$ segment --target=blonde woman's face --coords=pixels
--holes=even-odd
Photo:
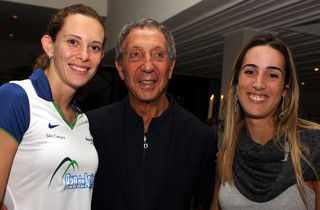
[[[57,37],[52,46],[53,61],[50,66],[54,71],[59,79],[61,85],[70,87],[76,89],[87,83],[94,75],[100,62],[104,55],[103,50],[104,30],[100,23],[94,18],[79,14],[75,14],[66,17],[64,24],[60,31],[58,32]]]
[[[286,95],[285,82],[285,58],[279,51],[268,46],[257,46],[248,50],[244,58],[239,74],[239,81],[237,86],[238,90],[238,95],[239,101],[244,111],[245,118],[252,118],[256,119],[273,118],[279,106],[282,96]]]

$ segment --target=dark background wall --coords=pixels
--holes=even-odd
[[[213,94],[217,96],[220,94],[220,80],[188,76],[178,75],[174,74],[169,84],[168,91],[180,105],[191,112],[204,122],[207,122],[208,107],[210,95]],[[96,74],[86,87],[79,91],[78,102],[79,107],[84,111],[86,111],[121,100],[127,93],[127,90],[123,82],[118,75],[117,70],[113,67],[106,67],[100,66]],[[213,109],[213,117],[217,116],[219,103],[215,103]]]

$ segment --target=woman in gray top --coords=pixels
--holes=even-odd
[[[279,38],[270,34],[262,34],[255,37],[242,49],[234,65],[229,88],[227,110],[222,151],[218,157],[216,183],[214,197],[211,209],[291,209],[320,209],[320,185],[318,179],[318,172],[320,168],[320,125],[298,118],[299,90],[295,68],[291,53],[286,44]]]

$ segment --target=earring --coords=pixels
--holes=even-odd
[[[285,151],[285,156],[283,160],[280,160],[286,162],[287,161],[290,150],[290,147],[288,141],[285,141],[285,149],[284,153]]]
[[[50,53],[47,54],[49,59],[50,59],[54,56]]]
[[[237,108],[238,98],[238,90],[236,86],[236,93],[235,91],[234,102],[235,100],[234,105],[234,112],[237,112]]]
[[[285,96],[282,96],[281,112],[279,115],[279,117],[281,120],[285,117],[284,110],[285,112],[284,103]]]

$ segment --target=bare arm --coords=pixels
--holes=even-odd
[[[0,207],[0,210],[9,210],[6,208],[8,207],[2,204]]]
[[[0,204],[2,204],[3,199],[6,187],[9,174],[13,160],[14,157],[18,147],[18,143],[8,134],[2,130],[0,130],[0,172],[1,170],[0,179]]]
[[[215,175],[215,186],[214,190],[213,199],[210,209],[211,210],[219,210],[219,203],[218,198],[220,186],[220,173],[221,165],[222,153],[219,153],[218,157],[217,158],[216,177]]]
[[[314,181],[313,184],[315,192],[316,198],[316,210],[320,210],[320,182],[318,181]]]
[[[318,181],[305,181],[305,184],[309,187],[315,191],[315,206],[316,208],[314,209],[319,210],[320,210],[320,182]]]

